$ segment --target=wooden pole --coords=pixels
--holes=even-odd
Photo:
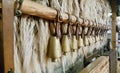
[[[116,5],[116,0],[112,0],[112,48],[114,52],[115,50],[116,53],[112,54],[114,55],[112,56],[116,58],[112,60],[114,64],[113,65],[114,65],[112,70],[110,70],[110,73],[117,73],[117,56],[116,42],[116,15],[117,5],[116,7],[117,3]],[[112,66],[112,64],[110,65]]]
[[[116,0],[112,0],[112,49],[114,49],[115,51],[116,47]]]
[[[28,0],[24,0],[22,4],[20,9],[22,12],[22,13],[26,14],[40,17],[46,19],[51,20],[55,20],[57,16],[57,10],[53,9],[54,8],[47,7],[32,1]],[[64,22],[68,21],[69,16],[68,15],[67,13],[63,12],[59,13],[61,14],[60,19],[63,23]],[[77,19],[76,16],[72,15],[71,16],[71,22],[74,23],[75,23]],[[84,20],[80,19],[81,22],[84,22],[82,21]]]
[[[12,73],[10,71],[14,70],[14,45],[13,47],[14,41],[14,33],[13,29],[14,31],[13,25],[14,27],[13,23],[14,19],[14,0],[2,0],[2,10],[3,24],[3,46],[4,60],[4,73],[8,73],[9,70],[9,73]]]

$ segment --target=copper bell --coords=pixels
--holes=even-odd
[[[69,52],[70,52],[70,43],[68,35],[63,35],[62,38],[62,45],[61,43],[62,47],[62,50],[65,55]]]
[[[48,48],[49,48],[48,51],[48,57],[52,58],[52,62],[56,62],[58,58],[59,59],[60,58],[62,54],[60,42],[59,38],[58,38],[55,36],[51,36],[49,40],[49,41],[48,45],[49,43]]]
[[[75,35],[72,36],[71,47],[72,51],[74,52],[78,49],[77,44],[77,40]]]
[[[87,46],[89,45],[87,36],[85,36],[84,39],[84,45]]]
[[[78,48],[84,47],[83,40],[80,35],[79,37],[78,35]]]

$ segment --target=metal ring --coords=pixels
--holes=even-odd
[[[22,15],[22,11],[21,13],[20,9],[23,2],[23,0],[16,0],[16,6],[15,11],[15,15],[18,16]]]
[[[15,10],[15,15],[17,16],[21,16],[22,14],[23,13],[19,10]]]
[[[23,2],[23,0],[16,0],[16,2],[18,5],[19,6],[15,9],[20,10],[21,6]]]

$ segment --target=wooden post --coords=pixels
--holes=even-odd
[[[12,70],[10,69],[14,70],[14,45],[13,47],[14,41],[14,36],[13,29],[14,31],[13,25],[14,27],[13,23],[14,19],[14,0],[2,0],[2,10],[3,24],[3,32],[2,30],[3,34],[3,51],[4,55],[3,53],[4,59],[4,73],[9,73],[7,72]]]
[[[116,7],[117,3],[116,5],[116,0],[112,0],[112,49],[115,51],[117,51],[116,46],[116,15],[117,5]],[[112,69],[111,69],[110,73],[117,73],[117,52],[116,52],[113,54],[111,55],[115,58],[110,60],[114,61],[110,64],[113,64],[115,66],[109,65],[112,66],[110,67],[114,69]]]
[[[116,49],[116,0],[112,0],[112,49]]]

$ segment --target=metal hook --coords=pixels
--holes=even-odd
[[[15,15],[17,16],[21,16],[22,15],[22,11],[21,13],[20,9],[23,2],[23,0],[17,0],[15,1],[16,5],[15,8],[16,6],[15,11]]]
[[[17,16],[21,16],[22,14],[23,13],[19,10],[15,10],[15,15]]]

